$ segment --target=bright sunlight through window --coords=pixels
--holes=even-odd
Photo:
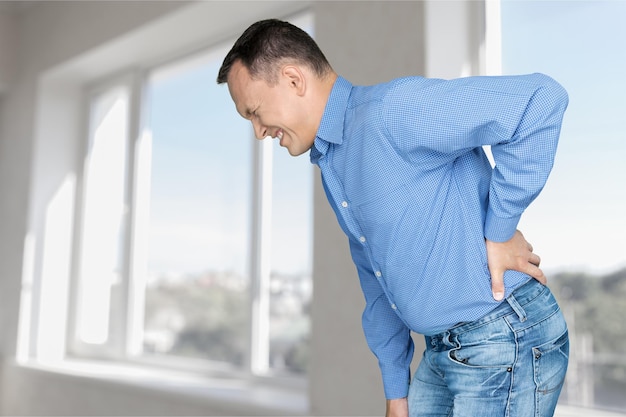
[[[91,107],[89,151],[86,158],[85,177],[84,216],[82,240],[81,244],[82,250],[80,274],[81,282],[79,295],[78,332],[80,339],[86,343],[101,344],[106,342],[109,334],[109,322],[111,291],[120,280],[123,242],[126,208],[124,198],[126,169],[129,92],[121,87],[112,90],[94,99]]]

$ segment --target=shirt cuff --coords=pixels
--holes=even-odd
[[[507,218],[502,218],[495,215],[492,210],[488,209],[486,216],[484,231],[485,238],[494,242],[505,242],[512,238],[516,230],[521,217],[521,215]]]
[[[408,397],[408,393],[410,381],[410,371],[408,367],[405,369],[400,369],[396,368],[392,369],[385,367],[381,367],[384,391],[386,399],[396,399]]]

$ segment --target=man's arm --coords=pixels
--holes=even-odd
[[[529,275],[545,285],[546,277],[539,267],[540,259],[533,251],[532,245],[526,241],[522,233],[516,230],[521,214],[536,197],[544,186],[552,167],[559,137],[563,115],[568,103],[567,93],[559,84],[546,77],[544,84],[534,92],[528,103],[511,139],[495,145],[491,148],[496,164],[492,178],[489,203],[484,232],[485,236],[488,261],[494,299],[501,300],[504,296],[504,274],[506,270],[515,270]]]
[[[396,399],[387,400],[386,405],[386,417],[409,417],[408,403],[407,398],[400,398]]]
[[[407,396],[410,380],[410,366],[414,351],[414,347],[409,330],[392,308],[377,277],[366,267],[369,263],[361,245],[350,240],[350,246],[353,260],[356,266],[366,303],[362,318],[363,329],[368,346],[377,358],[382,376],[384,390],[386,399],[403,398]]]
[[[568,103],[567,93],[558,83],[546,76],[534,75],[531,79],[537,83],[519,117],[519,121],[505,130],[512,132],[512,136],[490,146],[496,164],[492,175],[484,231],[485,238],[494,242],[505,242],[510,240],[514,235],[522,213],[542,190],[552,168],[558,143],[563,115]]]
[[[555,81],[542,73],[523,76],[485,77],[470,77],[447,81],[439,80],[415,81],[410,79],[395,86],[385,98],[383,114],[389,136],[400,153],[420,164],[433,161],[439,164],[449,164],[464,154],[485,145],[490,145],[495,162],[490,185],[489,198],[483,235],[493,242],[505,242],[512,238],[522,213],[541,191],[553,166],[563,115],[568,103],[567,92]],[[430,150],[438,152],[433,160]]]

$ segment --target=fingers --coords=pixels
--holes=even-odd
[[[526,273],[544,285],[548,284],[547,283],[547,279],[543,272],[539,267],[541,262],[540,256],[534,253],[532,253],[533,249],[532,245],[528,242],[528,248],[531,253],[528,258],[529,265]]]
[[[539,267],[529,263],[527,268],[524,272],[544,285],[548,284],[547,283],[547,279],[543,272]]]
[[[529,261],[524,267],[520,267],[518,270],[525,273],[542,284],[547,286],[547,278],[539,266],[540,261],[539,256],[535,255],[533,261]],[[499,301],[503,299],[505,294],[504,281],[504,272],[499,272],[495,273],[491,272],[491,282],[492,292],[494,300]]]
[[[538,267],[539,267],[541,260],[541,258],[537,255],[531,252],[529,257],[528,262]]]
[[[491,282],[493,298],[497,301],[501,301],[504,297],[505,292],[504,283],[504,271],[498,271],[496,272],[492,271],[491,276]]]

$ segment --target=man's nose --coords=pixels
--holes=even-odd
[[[265,138],[267,135],[267,128],[256,120],[253,120],[252,122],[256,138],[260,140]]]

